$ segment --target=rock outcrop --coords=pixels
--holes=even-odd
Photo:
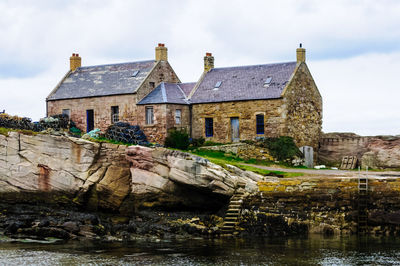
[[[27,135],[16,132],[10,132],[8,136],[0,135],[0,198],[12,201],[63,201],[73,203],[79,206],[95,210],[100,209],[129,213],[143,207],[206,209],[213,209],[220,208],[233,193],[237,182],[246,182],[248,190],[256,189],[256,183],[261,177],[257,175],[247,173],[232,166],[229,171],[202,158],[186,153],[160,148],[150,148],[139,146],[128,146],[105,143],[96,143],[85,140],[69,137],[38,134],[34,135]]]

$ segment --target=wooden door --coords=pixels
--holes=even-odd
[[[238,142],[240,140],[239,125],[239,118],[235,117],[234,117],[232,118],[231,119],[231,130],[232,142]]]

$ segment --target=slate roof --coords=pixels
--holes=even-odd
[[[196,84],[196,82],[191,82],[189,83],[180,83],[178,84],[181,89],[182,89],[186,96],[187,97],[188,97],[190,93]]]
[[[215,68],[206,73],[195,92],[190,99],[191,103],[203,103],[220,102],[244,100],[271,99],[280,98],[284,88],[294,71],[296,66],[296,62],[290,62],[286,63],[282,63],[259,65],[221,68]],[[271,82],[268,86],[264,86],[264,83],[268,77],[272,77]],[[222,82],[220,87],[216,90],[215,86],[218,81]]]
[[[157,62],[153,60],[147,60],[149,61],[144,61],[125,63],[93,66],[81,67],[70,73],[61,83],[58,88],[49,95],[48,100],[53,100],[99,96],[123,94],[128,94],[136,92],[138,88]],[[139,71],[136,77],[132,76],[137,69]]]
[[[187,85],[187,83],[178,83],[180,84],[172,83],[168,83],[162,82],[139,102],[137,103],[138,105],[149,104],[161,104],[165,103],[178,104],[189,104],[189,102],[183,90],[182,91],[182,86],[188,88],[192,86],[193,89],[194,84],[192,85]]]

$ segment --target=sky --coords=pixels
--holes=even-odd
[[[163,42],[168,49],[169,62],[183,82],[197,81],[203,70],[203,58],[206,52],[212,52],[215,58],[215,67],[262,64],[296,60],[296,48],[302,43],[307,52],[307,64],[323,98],[323,132],[352,132],[362,135],[400,135],[400,86],[398,80],[400,73],[400,0],[323,0],[281,0],[277,1],[261,0],[201,0],[149,0],[143,1],[113,0],[37,0],[33,1],[15,0],[0,0],[0,111],[5,109],[8,114],[30,117],[35,121],[46,115],[45,99],[69,69],[69,58],[73,52],[81,54],[83,66],[154,59],[154,47]]]

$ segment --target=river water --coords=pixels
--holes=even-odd
[[[0,243],[0,265],[144,265],[148,264],[155,265],[400,265],[400,239],[392,238],[375,238],[339,237],[325,238],[321,236],[312,236],[307,238],[237,239],[229,239],[207,240],[200,239],[172,240],[138,240],[127,243],[112,243],[104,244],[88,242],[69,242],[64,244]]]

